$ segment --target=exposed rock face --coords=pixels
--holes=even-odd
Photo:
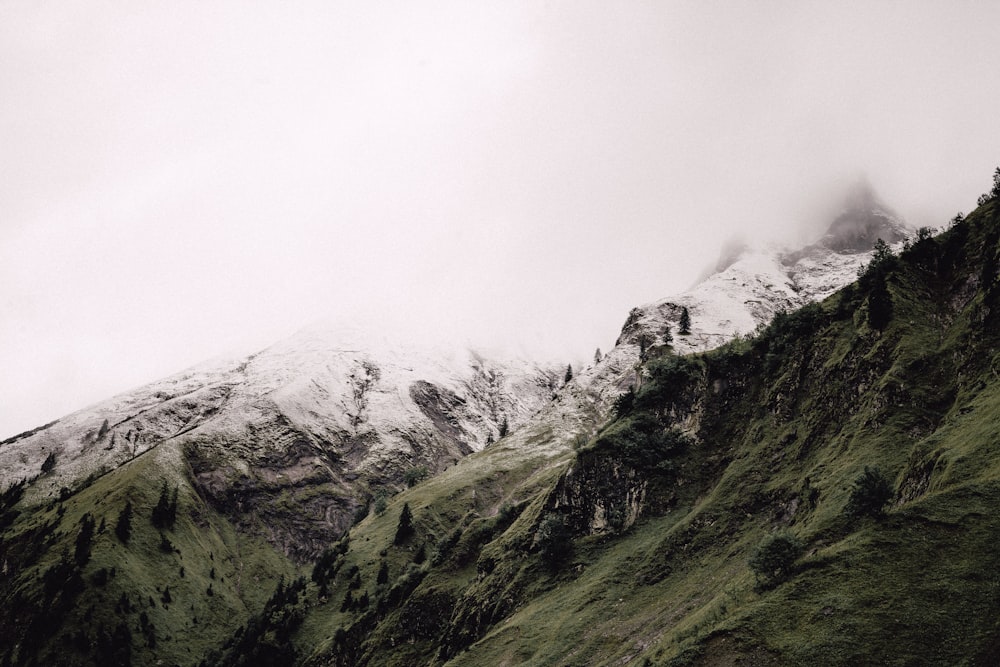
[[[577,457],[575,463],[560,479],[552,497],[549,501],[549,507],[566,518],[568,526],[575,535],[579,535],[621,532],[628,529],[642,514],[648,486],[648,477],[614,456],[589,452]]]
[[[839,253],[861,253],[871,250],[876,240],[881,239],[891,245],[902,241],[909,236],[901,218],[882,203],[868,183],[860,182],[848,196],[844,211],[832,222],[823,238],[819,241],[819,245]]]

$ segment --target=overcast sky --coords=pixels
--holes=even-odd
[[[630,307],[684,290],[734,235],[811,241],[838,191],[864,173],[886,201],[914,224],[941,225],[957,211],[970,211],[1000,161],[1000,53],[996,40],[1000,3],[990,2],[453,2],[151,2],[0,0],[0,439],[218,354],[260,348],[317,319],[380,321],[401,332],[522,346],[565,363],[611,346]]]

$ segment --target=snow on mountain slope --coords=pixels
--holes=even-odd
[[[739,335],[748,334],[769,323],[777,312],[794,310],[810,302],[823,299],[856,279],[859,268],[871,260],[873,244],[880,238],[898,251],[912,232],[895,213],[882,204],[868,186],[863,183],[848,195],[843,209],[816,243],[794,251],[776,246],[744,246],[727,249],[716,270],[686,292],[631,309],[614,348],[599,361],[579,371],[551,405],[514,436],[511,442],[502,443],[515,457],[517,447],[539,442],[532,434],[550,433],[546,443],[529,446],[544,449],[548,456],[556,456],[590,434],[609,417],[614,400],[631,385],[638,385],[643,348],[663,344],[668,328],[674,353],[683,354],[713,349]],[[691,334],[681,336],[678,331],[683,308],[688,308]]]
[[[777,312],[793,310],[813,301],[821,300],[856,279],[859,268],[870,260],[874,243],[880,238],[890,245],[899,245],[911,235],[906,226],[896,215],[880,204],[869,188],[863,186],[853,193],[844,211],[832,222],[824,236],[816,243],[795,251],[775,246],[745,246],[721,265],[717,271],[682,294],[632,309],[617,342],[638,346],[645,340],[646,345],[661,344],[669,326],[674,351],[681,354],[712,349],[739,335],[747,334],[768,323]],[[691,325],[689,335],[679,335],[679,324],[683,308],[688,309]]]
[[[54,453],[57,464],[28,487],[26,500],[40,503],[87,485],[87,478],[114,471],[155,448],[185,463],[171,473],[179,484],[186,469],[201,497],[244,530],[261,534],[295,559],[308,560],[350,525],[356,511],[381,491],[399,489],[408,470],[436,473],[501,437],[506,423],[513,434],[493,448],[490,465],[563,455],[575,443],[585,441],[608,416],[615,398],[637,382],[643,347],[662,344],[669,330],[675,353],[707,350],[764,325],[780,310],[790,310],[826,296],[855,279],[859,267],[869,260],[875,240],[901,243],[910,233],[868,190],[857,194],[817,243],[793,252],[772,247],[744,247],[728,254],[715,272],[682,294],[632,309],[615,347],[598,362],[577,371],[573,380],[561,387],[562,371],[504,355],[480,354],[460,347],[400,345],[372,332],[314,326],[247,358],[210,362],[72,414],[53,423],[0,443],[0,481],[5,485],[38,475],[47,456]],[[691,334],[680,335],[678,325],[685,307],[690,316]]]
[[[223,512],[253,508],[259,520],[269,512],[268,495],[283,491],[302,498],[311,524],[275,534],[273,539],[288,552],[305,557],[348,526],[355,510],[383,486],[389,491],[399,487],[407,470],[423,467],[432,474],[498,438],[505,422],[512,431],[553,398],[560,374],[522,359],[481,354],[467,349],[393,345],[383,336],[314,326],[245,359],[210,362],[77,412],[47,426],[0,443],[0,467],[5,485],[38,475],[48,454],[56,454],[56,466],[28,487],[27,499],[41,502],[80,487],[88,476],[100,475],[124,465],[152,449],[168,445],[182,452],[204,497]]]

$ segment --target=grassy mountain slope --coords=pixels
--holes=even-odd
[[[3,534],[0,551],[3,564],[0,656],[5,664],[73,665],[80,664],[186,664],[196,663],[219,642],[220,633],[231,632],[264,605],[277,577],[294,575],[294,566],[262,539],[241,534],[192,490],[180,449],[167,445],[153,450],[58,502],[20,509],[14,525]],[[177,490],[176,520],[171,525],[158,528],[150,521],[163,486]],[[124,542],[115,529],[127,503],[132,509],[129,536]],[[89,548],[80,549],[85,515],[93,519],[94,529]]]
[[[938,238],[922,237],[899,257],[878,257],[857,283],[819,304],[777,317],[763,333],[702,355],[677,357],[667,348],[650,349],[639,389],[617,403],[617,418],[595,431],[594,415],[567,409],[533,421],[516,433],[377,506],[313,564],[299,567],[264,538],[271,527],[237,504],[220,509],[200,496],[188,452],[179,446],[163,445],[49,503],[30,505],[13,486],[0,497],[0,664],[465,665],[993,664],[1000,659],[1000,580],[997,576],[1000,486],[1000,207],[996,197]],[[884,511],[850,513],[856,482],[867,468],[879,470],[891,487]],[[748,563],[760,545],[779,534],[803,546],[782,568],[754,572]],[[133,511],[128,541],[117,535],[118,519],[129,502]],[[154,525],[153,516],[177,488],[171,520]]]
[[[804,664],[988,664],[997,658],[1000,593],[995,575],[998,495],[1000,300],[996,271],[1000,225],[992,202],[947,233],[918,241],[899,258],[887,257],[854,286],[823,302],[777,319],[762,335],[698,357],[663,356],[649,364],[633,405],[578,453],[563,456],[534,496],[510,494],[522,476],[496,480],[487,503],[472,501],[477,478],[466,478],[468,488],[439,486],[460,480],[465,465],[483,465],[489,451],[462,463],[448,475],[399,496],[382,517],[371,517],[354,529],[341,569],[358,565],[369,607],[340,611],[350,579],[335,584],[330,597],[337,611],[317,612],[304,626],[303,644],[313,648],[312,664]],[[777,531],[795,536],[805,547],[785,577],[760,582],[747,563],[758,544]],[[868,466],[881,470],[893,487],[885,514],[852,516],[846,511],[855,481]],[[461,555],[408,566],[417,544],[446,545],[455,520],[465,527],[457,541]],[[403,502],[414,510],[418,532],[403,546],[391,544]],[[572,537],[554,555],[542,541],[548,519],[558,518]],[[383,559],[394,576],[409,566],[405,579],[380,587],[374,582]],[[892,299],[887,322],[872,297],[883,280]],[[517,519],[495,511],[505,497]]]

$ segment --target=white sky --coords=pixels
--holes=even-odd
[[[686,289],[732,235],[812,239],[838,190],[864,172],[886,201],[915,224],[940,225],[987,190],[1000,159],[1000,51],[995,44],[1000,2],[474,2],[165,2],[0,0],[0,439],[220,353],[260,348],[317,319],[383,321],[407,334],[462,337],[486,344],[520,345],[558,360],[585,360],[597,346],[610,348],[630,307]]]

